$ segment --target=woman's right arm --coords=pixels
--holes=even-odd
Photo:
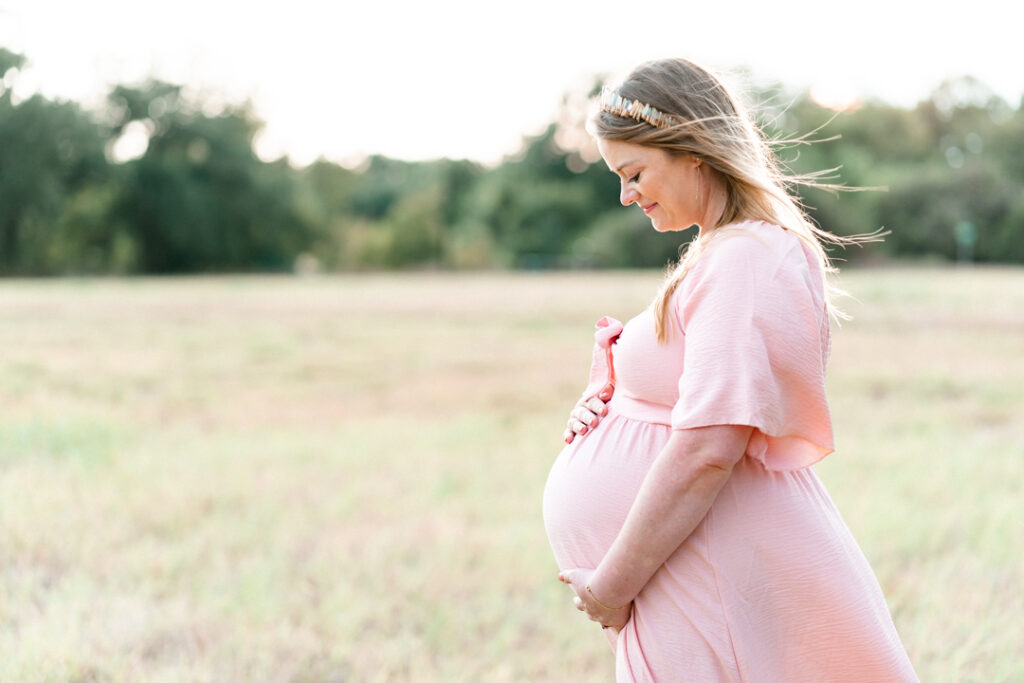
[[[731,475],[732,469],[745,454],[754,427],[739,425],[718,425],[698,428],[674,430],[645,477],[639,492],[616,539],[596,569],[565,569],[558,578],[572,586],[579,599],[576,605],[594,620],[615,628],[621,628],[626,610],[650,578],[703,520],[715,499]]]

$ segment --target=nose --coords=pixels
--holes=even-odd
[[[620,203],[624,206],[628,206],[638,200],[639,194],[635,189],[631,188],[626,181],[622,181],[620,187]]]

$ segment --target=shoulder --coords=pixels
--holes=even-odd
[[[774,254],[784,254],[799,246],[799,240],[794,233],[777,225],[761,221],[747,221],[720,227],[710,239],[707,246],[707,255],[714,255],[720,258],[732,258],[769,257]]]
[[[707,242],[699,259],[694,266],[694,275],[704,275],[730,273],[734,275],[753,275],[759,277],[771,277],[787,261],[801,252],[800,241],[792,232],[777,225],[759,221],[748,221],[720,227]]]
[[[812,267],[811,257],[796,234],[777,225],[763,222],[746,222],[720,228],[703,246],[702,251],[678,289],[675,304],[684,308],[697,306],[704,302],[714,301],[718,305],[745,301],[752,305],[762,306],[765,301],[790,299],[821,290],[823,283]]]

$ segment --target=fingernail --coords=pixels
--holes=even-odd
[[[595,418],[590,421],[590,426],[592,427],[596,427],[599,419]]]
[[[584,424],[581,428],[579,433],[582,435],[586,434],[589,428],[585,425]]]

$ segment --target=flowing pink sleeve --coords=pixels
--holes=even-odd
[[[712,246],[688,275],[675,295],[675,309],[684,337],[684,370],[679,382],[679,399],[672,412],[672,428],[683,429],[725,424],[746,425],[756,428],[745,452],[771,470],[787,470],[805,467],[833,452],[833,435],[825,388],[825,370],[828,352],[828,324],[820,275],[815,263],[795,237],[784,242],[785,248],[779,248],[778,240],[767,242],[752,236],[730,237]]]
[[[609,362],[609,350],[623,330],[623,325],[619,320],[606,316],[595,323],[595,340],[588,384],[580,398],[589,398],[596,395],[610,382],[614,379],[612,366]]]

